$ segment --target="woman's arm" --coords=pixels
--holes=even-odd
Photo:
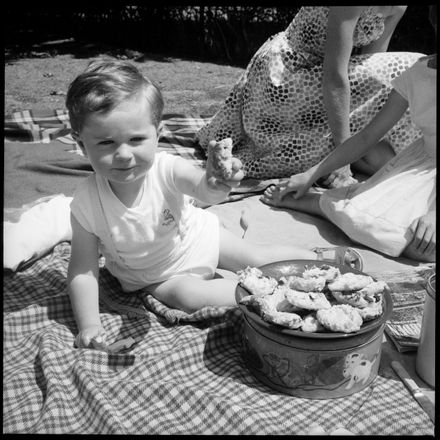
[[[375,116],[366,127],[350,138],[336,149],[315,167],[312,173],[315,180],[331,172],[336,169],[353,162],[365,155],[369,148],[381,140],[385,135],[400,119],[408,107],[408,102],[396,91],[392,89],[387,101],[379,112]]]
[[[86,332],[86,339],[79,345],[88,346],[92,337],[98,335],[101,327],[99,312],[99,296],[98,279],[99,269],[98,260],[99,256],[98,249],[98,238],[84,229],[79,223],[73,215],[71,215],[72,234],[71,253],[67,277],[68,289],[73,311],[79,332]]]
[[[280,185],[280,196],[282,197],[291,192],[296,191],[295,198],[300,198],[315,181],[324,176],[343,166],[353,162],[364,156],[371,146],[375,145],[400,119],[408,107],[408,102],[396,91],[392,90],[387,101],[382,108],[375,116],[366,127],[350,138],[330,153],[327,157],[304,173],[292,176],[289,180]]]
[[[384,23],[385,27],[384,31],[380,37],[376,40],[372,42],[367,46],[363,47],[361,51],[363,55],[364,54],[374,53],[381,52],[386,52],[388,49],[389,43],[397,25],[404,14],[407,8],[406,6],[393,6],[391,15],[387,16]]]
[[[329,123],[330,128],[335,146],[339,145],[350,136],[349,120],[350,100],[350,88],[348,76],[348,66],[353,47],[353,36],[355,27],[362,12],[366,7],[357,6],[355,7],[330,7],[329,10],[324,58],[323,65],[323,74],[322,87],[324,103]]]

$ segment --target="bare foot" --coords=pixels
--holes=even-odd
[[[280,208],[286,208],[300,211],[315,215],[324,216],[320,207],[319,202],[321,195],[319,192],[310,191],[305,195],[299,199],[295,199],[293,193],[287,193],[284,197],[280,198],[280,188],[274,185],[272,185],[265,190],[264,194],[260,197],[260,201],[268,205]]]
[[[275,186],[276,185],[272,185],[267,188],[263,194],[260,199],[263,203],[268,204],[268,205],[278,207],[283,206],[279,187]]]

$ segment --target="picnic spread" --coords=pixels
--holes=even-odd
[[[128,294],[123,292],[118,281],[104,268],[104,260],[100,259],[100,311],[108,342],[129,341],[118,350],[78,349],[73,346],[77,330],[67,291],[66,275],[70,254],[69,232],[58,226],[66,220],[52,216],[50,220],[32,223],[36,226],[23,232],[21,239],[31,253],[20,260],[19,248],[13,266],[4,268],[3,319],[3,356],[4,362],[3,433],[160,434],[265,434],[296,435],[309,433],[312,426],[318,426],[328,432],[343,428],[357,435],[434,435],[434,423],[392,367],[394,360],[403,365],[430,401],[434,401],[434,391],[415,374],[416,351],[400,353],[386,335],[381,333],[378,347],[380,358],[374,378],[357,392],[337,398],[304,398],[277,390],[260,380],[251,370],[244,340],[247,324],[241,307],[206,307],[191,314],[167,307],[143,290]],[[58,202],[65,207],[79,182],[93,172],[70,135],[70,127],[66,111],[19,111],[5,119],[4,224],[13,230],[25,213],[47,201]],[[432,275],[435,265],[388,257],[353,242],[336,227],[324,219],[291,210],[269,207],[258,200],[263,190],[276,180],[245,179],[231,194],[225,203],[204,207],[216,214],[223,225],[240,237],[262,243],[281,242],[312,248],[318,246],[351,246],[362,255],[364,262],[362,272],[388,284],[392,301],[414,295],[424,299],[428,277]],[[164,116],[160,129],[159,150],[184,157],[198,166],[204,166],[206,156],[194,141],[194,135],[210,118],[197,115],[168,115]],[[231,272],[218,270],[218,276],[235,277]],[[243,230],[242,212],[247,212],[249,220]],[[352,375],[345,380],[344,387],[355,381]],[[335,367],[329,362],[323,377]],[[50,233],[43,250],[43,240],[49,228]],[[45,220],[35,211],[37,220]]]

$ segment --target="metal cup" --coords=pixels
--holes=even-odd
[[[435,273],[429,277],[426,287],[427,294],[425,299],[421,330],[420,340],[416,358],[416,372],[424,381],[434,388],[435,388],[435,299],[436,295],[435,284]]]

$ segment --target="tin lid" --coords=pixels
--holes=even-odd
[[[435,288],[436,280],[436,275],[434,272],[428,279],[426,289],[427,292],[432,299],[435,300],[436,294],[436,286]]]

